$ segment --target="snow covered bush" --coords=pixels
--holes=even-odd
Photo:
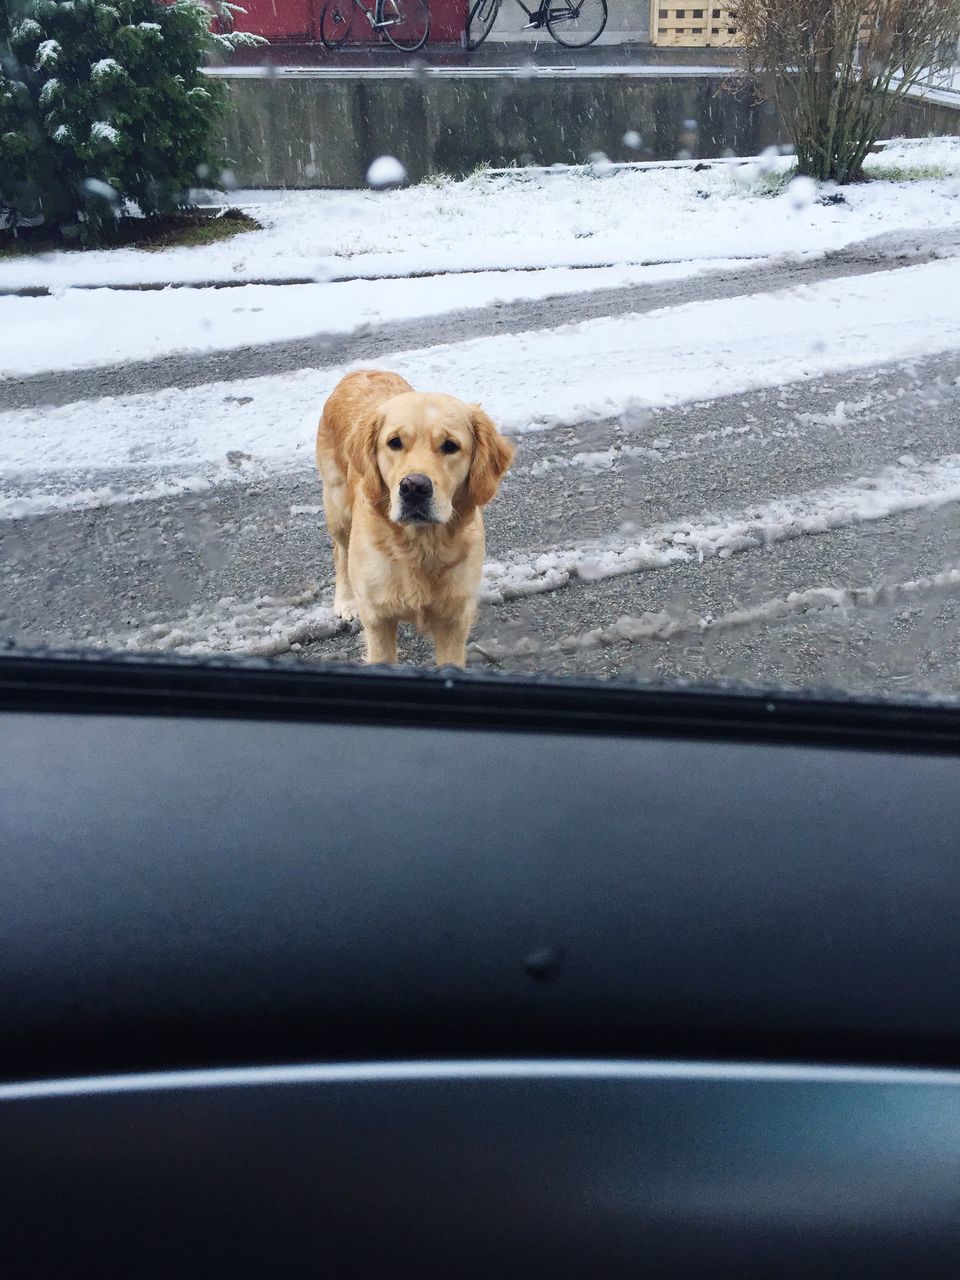
[[[956,60],[960,35],[960,0],[735,0],[734,9],[749,75],[770,85],[795,146],[799,171],[814,178],[845,183],[861,179],[864,160],[892,114],[907,93]]]
[[[0,0],[0,216],[9,223],[37,222],[87,243],[108,238],[127,202],[134,202],[146,216],[168,212],[184,204],[186,190],[220,169],[217,126],[226,105],[221,84],[200,71],[210,44],[229,47],[249,37],[210,34],[211,10],[198,0],[180,0],[167,4],[152,0]]]

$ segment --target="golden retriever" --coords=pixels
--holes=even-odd
[[[475,616],[485,548],[482,507],[493,498],[515,452],[479,405],[469,405],[449,395],[416,392],[399,374],[365,369],[344,376],[325,403],[317,437],[317,460],[322,480],[326,523],[334,543],[335,584],[334,611],[345,621],[359,617],[365,632],[368,663],[397,663],[397,624],[410,621],[434,640],[436,663],[466,666],[466,641]]]

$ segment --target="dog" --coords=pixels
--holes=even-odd
[[[474,620],[485,549],[482,508],[493,499],[515,451],[479,405],[465,403],[451,395],[417,392],[399,374],[363,369],[344,376],[325,402],[317,435],[317,461],[322,480],[325,520],[334,544],[335,587],[334,612],[346,622],[359,617],[365,632],[368,663],[397,663],[397,624],[412,621],[420,632],[433,638],[436,665],[466,666],[466,641]]]

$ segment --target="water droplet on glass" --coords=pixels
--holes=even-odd
[[[776,146],[770,146],[764,150],[759,158],[758,163],[759,170],[762,175],[767,175],[774,171],[780,156],[779,148]]]
[[[636,433],[644,431],[651,421],[651,411],[647,405],[637,400],[632,400],[625,407],[620,416],[620,426],[625,432]]]
[[[407,179],[407,171],[398,159],[387,155],[376,158],[369,167],[366,177],[367,184],[373,189],[380,190],[395,188],[404,184]]]
[[[799,210],[809,206],[817,197],[817,184],[812,178],[805,176],[798,176],[790,182],[787,188],[787,195],[792,205]]]
[[[105,201],[114,206],[119,205],[119,196],[115,189],[107,183],[99,179],[90,177],[83,182],[83,189],[88,195]]]

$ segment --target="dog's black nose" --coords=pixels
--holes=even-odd
[[[399,488],[400,495],[405,499],[416,500],[425,500],[433,495],[433,484],[430,478],[420,473],[412,473],[400,481]]]

